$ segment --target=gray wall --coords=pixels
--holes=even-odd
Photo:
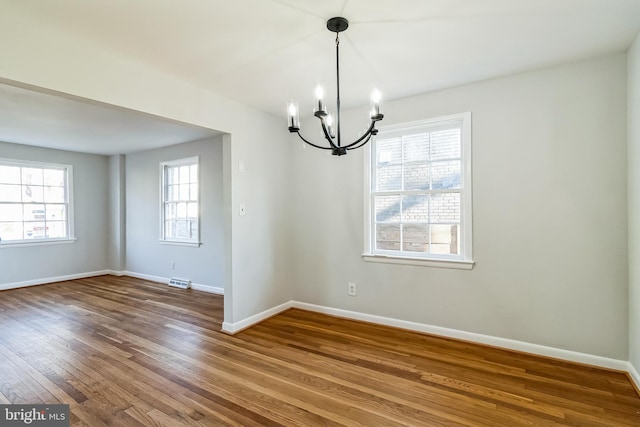
[[[107,266],[107,224],[109,220],[108,199],[108,159],[103,156],[76,153],[0,142],[0,157],[14,159],[51,163],[68,164],[73,166],[74,227],[77,240],[73,243],[22,247],[0,247],[0,284],[18,283],[105,270]]]
[[[177,277],[187,279],[199,284],[220,287],[224,287],[224,232],[223,209],[222,136],[208,139],[126,155],[126,271],[162,277]],[[199,155],[200,183],[201,247],[187,247],[160,243],[160,163]],[[175,271],[171,268],[175,261]]]
[[[473,123],[474,270],[470,271],[364,262],[360,256],[363,249],[363,151],[353,152],[342,158],[330,157],[314,149],[295,149],[292,195],[295,300],[565,349],[624,360],[628,357],[627,278],[626,131],[626,56],[622,54],[487,81],[386,103],[384,126],[471,110]],[[343,118],[345,125],[357,125],[345,133],[353,135],[362,128],[366,108],[348,112]],[[347,297],[347,285],[349,281],[358,283],[358,297]],[[317,126],[316,122],[302,123],[310,134]]]
[[[628,179],[629,251],[629,359],[637,372],[640,372],[640,34],[628,52]]]
[[[234,322],[239,322],[253,315],[291,300],[293,295],[291,276],[292,237],[291,230],[291,205],[298,202],[291,197],[291,187],[297,177],[291,175],[293,168],[290,151],[291,137],[286,126],[286,119],[281,119],[265,114],[250,113],[239,116],[240,122],[247,123],[231,135],[229,145],[233,150],[228,166],[233,174],[232,197],[230,209],[233,225],[231,230],[233,238],[231,250],[232,256],[234,289],[233,301],[227,299],[227,288],[225,288],[225,321],[227,318],[228,303],[233,302],[232,311]],[[246,204],[246,216],[238,216],[239,204]],[[239,162],[244,163],[244,172],[239,172]]]

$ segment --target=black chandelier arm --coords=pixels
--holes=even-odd
[[[370,138],[374,129],[375,125],[376,122],[372,120],[371,124],[367,130],[360,138],[353,142],[345,146],[343,147],[348,150],[355,146],[368,137]]]
[[[325,117],[317,117],[320,119],[323,132],[324,132],[325,137],[330,144],[332,149],[338,149],[339,147],[333,141],[333,139],[328,131],[324,118]]]
[[[335,146],[328,147],[320,146],[311,142],[303,137],[300,133],[299,129],[298,131],[295,131],[300,138],[301,139],[306,143],[316,148],[328,150],[333,150]]]
[[[371,138],[374,134],[372,133],[371,132],[363,142],[356,146],[350,146],[345,149],[350,150],[351,150],[360,148],[367,144],[370,140]]]

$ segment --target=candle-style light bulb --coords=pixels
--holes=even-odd
[[[333,118],[331,114],[329,114],[326,119],[327,128],[328,132],[332,138],[335,137],[334,131],[333,128]]]
[[[316,108],[316,112],[325,112],[324,95],[324,90],[322,86],[318,85],[315,89],[315,94],[317,101]]]
[[[376,89],[374,89],[371,94],[371,104],[372,102],[371,118],[373,118],[379,115],[380,113],[380,105],[382,97],[382,95],[380,91]]]
[[[382,96],[380,91],[376,89],[375,88],[372,92],[371,97],[372,102],[375,103],[380,103]]]
[[[299,130],[300,125],[299,122],[299,116],[297,104],[295,101],[291,101],[288,106],[288,118],[289,130],[293,132],[294,131]]]

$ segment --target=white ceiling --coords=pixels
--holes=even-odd
[[[49,26],[89,41],[98,49],[120,56],[133,57],[178,77],[265,111],[283,116],[288,99],[298,98],[301,109],[311,110],[313,89],[317,82],[324,83],[330,97],[335,97],[335,35],[326,30],[326,19],[342,15],[351,21],[349,29],[341,35],[342,105],[353,106],[368,102],[368,94],[373,87],[379,88],[387,100],[614,52],[624,52],[640,31],[640,0],[235,0],[49,0],[45,1],[3,0],[11,2],[11,11],[34,25]]]
[[[0,84],[0,141],[82,152],[107,155],[129,153],[201,139],[215,135],[215,131],[186,124],[173,122],[138,112],[103,105],[74,98],[65,97],[58,94],[40,92],[12,86]]]

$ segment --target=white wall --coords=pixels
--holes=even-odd
[[[627,361],[627,244],[626,173],[626,66],[624,53],[578,63],[521,74],[385,103],[383,126],[468,111],[473,113],[474,270],[468,271],[362,262],[360,255],[363,250],[363,151],[353,152],[338,159],[311,148],[294,150],[294,260],[295,299],[299,301],[521,341]],[[352,125],[351,136],[364,125],[367,109],[349,111],[343,119],[344,125]],[[347,285],[349,281],[358,283],[358,297],[347,297]],[[316,122],[302,123],[313,136]]]
[[[176,277],[188,279],[197,284],[218,287],[224,287],[224,232],[223,209],[222,136],[153,150],[126,155],[126,270],[131,272],[161,277]],[[159,163],[180,159],[199,156],[200,181],[201,247],[189,247],[163,244],[159,243],[160,231],[160,178]],[[175,261],[175,271],[171,268]]]
[[[35,282],[44,279],[102,271],[107,268],[107,252],[105,243],[107,239],[107,224],[109,219],[108,204],[108,162],[106,157],[58,150],[54,150],[0,142],[0,158],[73,165],[74,230],[77,240],[73,243],[19,247],[0,247],[0,286],[25,282]]]
[[[636,371],[640,372],[640,72],[640,34],[628,51],[628,179],[629,256],[629,358]]]

